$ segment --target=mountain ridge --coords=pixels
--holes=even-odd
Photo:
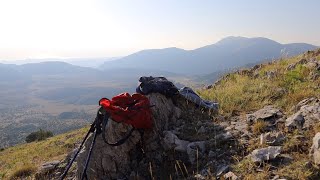
[[[206,74],[212,73],[218,70],[228,69],[245,65],[246,64],[256,63],[264,59],[277,59],[282,55],[291,56],[296,55],[308,50],[312,50],[318,47],[313,45],[304,43],[282,44],[267,38],[260,37],[256,38],[236,37],[231,36],[223,39],[214,44],[205,46],[191,50],[187,50],[176,48],[150,49],[140,51],[116,60],[105,62],[101,68],[108,69],[125,67],[146,68],[152,68],[156,67],[161,70],[189,75]]]

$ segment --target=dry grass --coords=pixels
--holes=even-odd
[[[228,78],[224,80],[218,85],[212,89],[199,91],[199,93],[203,98],[220,102],[220,114],[229,115],[234,111],[246,111],[255,110],[263,107],[263,106],[272,104],[286,111],[290,110],[292,106],[305,98],[312,97],[320,97],[320,87],[319,89],[320,79],[311,82],[308,77],[311,70],[299,64],[295,69],[288,71],[286,69],[288,65],[296,62],[303,58],[308,58],[308,55],[301,55],[283,60],[277,61],[270,65],[263,66],[259,71],[260,76],[256,78],[248,75],[230,74]],[[264,73],[271,71],[276,72],[275,77],[268,79]],[[320,57],[317,57],[318,61]]]
[[[79,130],[49,138],[47,140],[38,142],[34,142],[26,144],[18,145],[14,147],[8,148],[0,152],[0,177],[4,178],[4,179],[10,176],[15,174],[16,170],[22,169],[23,170],[26,164],[33,167],[37,167],[41,164],[48,161],[59,160],[64,159],[65,155],[69,152],[75,147],[75,143],[79,142],[83,137],[88,129],[87,127]]]
[[[255,122],[252,127],[252,132],[257,135],[261,134],[261,133],[265,132],[265,130],[268,125],[268,123],[263,120],[259,120]]]
[[[33,165],[28,164],[30,165],[25,165],[19,168],[13,172],[9,179],[13,180],[17,179],[21,179],[30,178],[31,180],[31,176],[36,172],[37,168]]]

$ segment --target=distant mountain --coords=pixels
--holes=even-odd
[[[20,65],[33,63],[50,62],[65,62],[74,65],[84,67],[99,68],[104,62],[114,60],[121,58],[122,57],[107,57],[105,58],[56,58],[38,59],[34,59],[16,60],[12,61],[0,60],[0,63],[7,64],[13,64]]]
[[[316,46],[304,43],[282,44],[266,38],[227,37],[214,44],[192,50],[185,50],[177,48],[155,49],[143,50],[117,60],[105,62],[102,66],[104,69],[125,68],[135,68],[154,69],[190,75],[205,74],[228,69],[235,68],[248,64],[260,62],[263,60],[280,58],[282,55],[291,56],[296,55],[308,50],[312,50],[317,48]]]

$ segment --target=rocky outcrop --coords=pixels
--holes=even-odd
[[[201,158],[206,156],[206,136],[199,136],[198,131],[193,131],[194,127],[205,127],[205,131],[210,132],[210,128],[205,125],[210,122],[211,117],[209,112],[204,111],[192,103],[187,101],[182,97],[178,96],[171,99],[159,94],[151,94],[147,96],[153,106],[152,110],[154,125],[153,129],[145,131],[142,138],[136,130],[133,134],[123,145],[113,147],[105,144],[100,136],[98,136],[96,142],[87,171],[87,175],[89,179],[99,179],[103,178],[110,179],[128,178],[130,176],[144,178],[162,178],[167,179],[174,176],[175,167],[177,162],[181,162],[186,169],[192,169],[193,165],[197,161],[201,161]],[[109,121],[107,126],[106,135],[109,141],[115,141],[121,138],[131,127],[124,124],[120,124],[113,121]],[[77,160],[78,168],[78,177],[80,177],[83,170],[89,147],[93,137],[91,135],[85,144],[85,149],[79,155]]]

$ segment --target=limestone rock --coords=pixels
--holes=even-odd
[[[261,119],[267,121],[272,121],[283,116],[282,112],[278,109],[273,107],[274,106],[265,106],[265,107],[257,111],[252,114],[247,115],[247,119],[249,122],[253,122],[259,119]]]
[[[187,147],[190,142],[189,141],[181,140],[174,134],[170,131],[164,131],[164,140],[165,148],[168,149],[175,149],[176,151],[185,152],[187,151]]]
[[[42,173],[46,173],[54,169],[59,165],[60,161],[54,161],[50,162],[47,162],[41,165],[40,170],[38,170]]]
[[[274,145],[280,145],[285,139],[285,135],[283,133],[277,132],[275,133],[269,132],[267,133],[261,134],[260,137],[260,143],[261,145],[265,144]]]
[[[255,162],[260,162],[260,163],[264,161],[275,159],[279,154],[280,156],[281,150],[281,146],[270,146],[266,148],[257,149],[253,151],[250,155],[252,161]]]
[[[198,160],[200,161],[205,153],[205,142],[197,137],[197,131],[193,131],[196,123],[200,122],[201,126],[207,127],[204,122],[210,122],[212,118],[212,114],[204,111],[191,102],[187,102],[184,98],[180,96],[169,98],[157,93],[147,95],[152,106],[153,128],[149,130],[145,130],[142,141],[139,131],[135,131],[124,144],[114,147],[104,143],[101,136],[97,136],[96,143],[93,149],[91,159],[88,166],[87,173],[88,179],[124,179],[133,175],[139,175],[139,179],[146,179],[150,178],[150,170],[151,168],[155,179],[159,179],[161,177],[165,179],[169,179],[170,175],[175,174],[175,164],[178,160],[185,164],[187,168],[193,168],[192,164]],[[122,138],[131,127],[125,124],[115,122],[109,119],[106,129],[106,137],[109,142],[114,142]],[[93,137],[91,135],[85,143],[84,148],[80,153],[77,159],[77,178],[80,178],[90,146]]]
[[[296,129],[296,128],[300,130],[302,129],[304,124],[305,120],[301,112],[298,112],[294,114],[288,118],[286,120],[285,126],[290,130]]]

